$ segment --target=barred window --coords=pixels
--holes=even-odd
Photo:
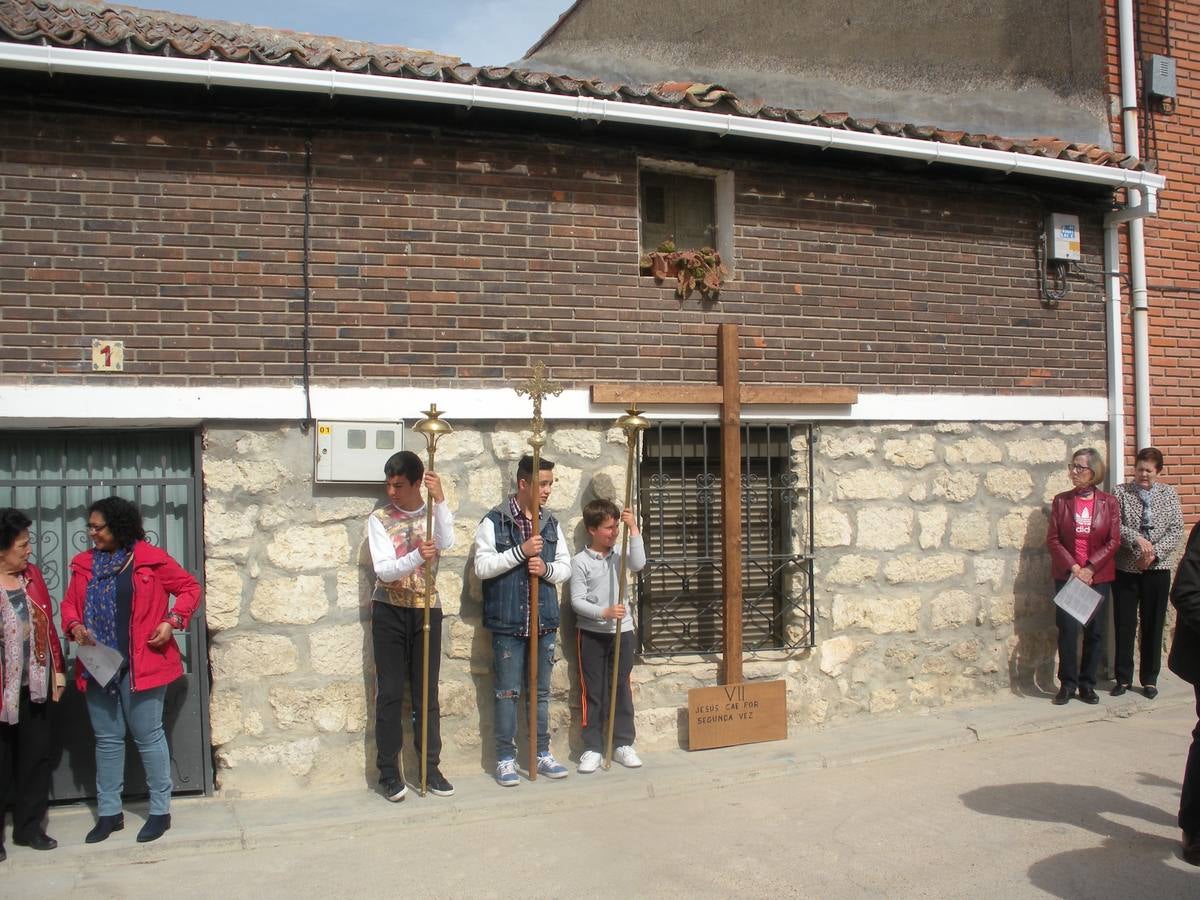
[[[660,423],[645,432],[639,482],[648,566],[639,579],[639,636],[644,655],[721,652],[724,614],[722,579],[721,454],[720,428],[717,424]],[[812,647],[814,639],[814,597],[812,584],[810,427],[797,425],[744,424],[741,428],[743,645],[745,651]]]

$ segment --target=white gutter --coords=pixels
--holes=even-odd
[[[1107,484],[1110,490],[1125,481],[1124,469],[1125,455],[1125,422],[1123,400],[1123,350],[1121,304],[1119,228],[1118,222],[1106,220],[1104,228],[1104,265],[1106,276],[1106,303],[1108,391],[1108,445],[1107,460],[1109,470]]]
[[[1024,154],[798,124],[640,104],[384,76],[220,61],[136,55],[35,45],[0,43],[0,67],[63,74],[174,82],[201,85],[444,104],[691,131],[909,159],[1141,191],[1153,196],[1166,182],[1157,174]]]
[[[1144,229],[1142,219],[1138,217],[1129,221],[1129,257],[1133,343],[1133,367],[1136,449],[1152,446],[1149,382],[1148,294],[1146,281]],[[1135,156],[1139,153],[1134,35],[1132,0],[1118,0],[1122,134],[1125,152]],[[1129,206],[1140,206],[1140,191],[1131,187],[1128,199]]]

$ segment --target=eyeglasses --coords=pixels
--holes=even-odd
[[[97,525],[88,522],[86,528],[89,533],[96,533],[100,532],[104,530],[108,527],[107,524],[108,523]]]
[[[1081,473],[1086,471],[1090,472],[1093,471],[1091,467],[1075,464],[1070,464],[1068,467],[1068,471],[1073,474]]]

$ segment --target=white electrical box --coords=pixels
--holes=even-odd
[[[404,422],[317,421],[315,432],[315,482],[320,483],[382,483],[384,479],[384,464],[395,453],[403,449]]]
[[[1066,214],[1049,214],[1046,219],[1047,257],[1049,261],[1079,261],[1081,257],[1080,228],[1078,216]]]

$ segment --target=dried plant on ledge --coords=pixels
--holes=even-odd
[[[728,269],[723,265],[720,255],[715,249],[707,247],[696,250],[676,250],[674,242],[666,241],[653,250],[643,255],[640,261],[641,274],[651,274],[658,282],[673,276],[677,281],[675,292],[679,299],[689,298],[693,291],[699,291],[704,300],[715,300],[728,273]]]

